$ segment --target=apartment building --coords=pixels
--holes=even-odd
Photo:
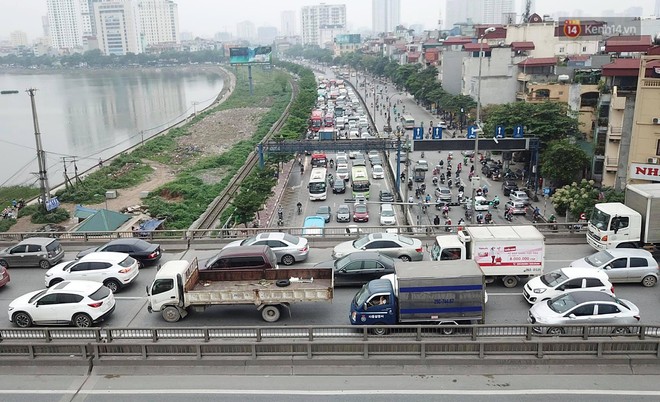
[[[52,43],[55,48],[68,50],[82,49],[83,43],[83,28],[81,4],[81,0],[47,0],[47,13],[49,24],[49,29]]]
[[[156,45],[175,44],[180,43],[179,33],[178,6],[171,0],[141,0],[138,4],[139,16],[143,43],[145,48]]]
[[[141,30],[138,6],[137,2],[132,0],[118,0],[114,1],[108,1],[98,2],[94,4],[95,27],[99,49],[106,55],[125,55],[128,53],[142,53],[143,49],[140,37]]]
[[[400,0],[372,0],[372,28],[375,34],[393,32],[396,27],[400,24],[400,18],[401,4]]]
[[[332,40],[335,35],[344,31],[346,27],[346,8],[345,4],[331,5],[325,4],[310,6],[304,6],[301,10],[301,28],[303,45],[316,45],[324,47],[330,37],[330,46],[332,46]]]

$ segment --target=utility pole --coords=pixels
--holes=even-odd
[[[46,210],[46,204],[50,197],[50,191],[47,174],[46,167],[45,151],[43,149],[41,141],[41,137],[37,115],[35,96],[37,89],[31,88],[26,91],[30,97],[35,135],[37,154],[37,158],[39,169],[39,176],[41,200],[42,205]]]

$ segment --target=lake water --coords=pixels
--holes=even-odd
[[[8,73],[0,71],[0,90],[19,90],[18,94],[0,95],[0,147],[2,158],[0,173],[0,186],[37,183],[36,146],[30,99],[26,89],[36,88],[36,106],[43,147],[47,154],[48,177],[51,187],[63,181],[63,157],[76,157],[79,172],[97,164],[100,157],[105,159],[141,142],[143,134],[147,138],[189,115],[210,105],[223,88],[223,79],[218,70],[210,66],[203,68],[126,69],[118,70],[75,70],[63,72]],[[70,162],[67,167],[70,177],[75,169]]]

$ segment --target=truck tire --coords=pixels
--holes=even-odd
[[[163,309],[161,314],[162,314],[163,319],[168,322],[176,322],[180,320],[181,316],[181,314],[178,308],[174,306],[168,306]]]
[[[384,327],[375,327],[371,329],[371,333],[374,335],[381,336],[387,335],[388,333],[388,329]],[[382,323],[377,323],[374,325],[385,325]]]
[[[268,305],[261,310],[262,317],[264,321],[269,322],[274,322],[278,321],[281,315],[281,312],[279,307],[275,305]]]
[[[518,278],[515,276],[504,276],[502,279],[502,281],[505,287],[509,288],[513,288],[517,286],[518,284]]]

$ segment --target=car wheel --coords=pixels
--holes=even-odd
[[[552,327],[547,330],[547,334],[550,335],[557,336],[563,334],[564,334],[564,329],[560,327]]]
[[[26,328],[31,326],[32,324],[32,320],[29,314],[24,312],[16,312],[13,316],[12,320],[18,327],[22,328]]]
[[[387,335],[388,331],[388,329],[383,327],[376,327],[371,329],[371,333],[374,335],[381,336]],[[377,323],[374,325],[385,325],[382,323]]]
[[[646,275],[642,280],[642,282],[641,282],[644,287],[653,287],[657,283],[657,279],[655,276],[651,275]]]
[[[181,317],[181,314],[178,308],[174,306],[168,306],[163,309],[161,314],[164,320],[171,323],[179,321]]]
[[[63,281],[63,279],[61,278],[54,278],[49,282],[48,287],[51,287]]]
[[[106,280],[104,283],[105,286],[110,289],[113,294],[117,292],[119,290],[120,286],[119,282],[113,279],[109,279],[111,280]]]
[[[618,245],[617,248],[638,248],[636,244],[632,243],[622,243]]]
[[[45,269],[49,269],[51,266],[50,262],[46,260],[41,260],[39,263],[40,268]]]
[[[617,327],[612,330],[612,334],[617,335],[621,335],[631,333],[630,328],[624,327]]]
[[[400,260],[406,262],[410,262],[411,260],[411,258],[410,257],[406,255],[403,255],[399,257]]]
[[[267,322],[274,322],[278,321],[281,315],[281,314],[280,310],[278,306],[270,305],[265,307],[261,310],[262,315],[262,319]]]
[[[10,267],[9,266],[6,260],[0,260],[0,265],[6,268]]]
[[[82,313],[77,313],[79,314],[74,315],[72,321],[74,326],[82,328],[92,327],[92,320],[90,316],[86,314]]]
[[[295,259],[293,256],[289,255],[284,255],[281,260],[282,264],[286,265],[287,266],[291,265],[295,263]]]
[[[505,287],[509,288],[513,288],[517,286],[518,282],[518,278],[514,276],[505,276],[502,280],[503,283]]]

